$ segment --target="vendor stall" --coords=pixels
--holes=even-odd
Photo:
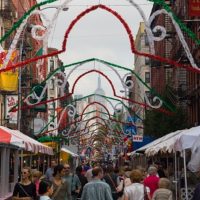
[[[19,150],[24,150],[35,153],[39,153],[39,152],[44,154],[53,155],[53,151],[52,149],[25,135],[19,131],[15,130],[12,130],[6,127],[0,126],[0,199],[4,199],[10,196],[12,192],[14,185],[18,180],[18,172],[20,164],[19,163]]]
[[[150,156],[154,156],[159,153],[167,154],[169,153],[173,153],[174,155],[175,169],[175,180],[176,182],[178,178],[177,171],[177,153],[178,153],[182,156],[183,160],[183,172],[185,181],[184,186],[184,191],[182,197],[182,199],[186,199],[187,200],[191,199],[192,195],[192,189],[188,187],[187,180],[188,174],[186,166],[186,162],[190,160],[186,160],[186,152],[191,153],[191,159],[188,165],[188,167],[192,172],[196,172],[200,170],[200,159],[199,155],[200,147],[200,126],[199,126],[188,129],[181,130],[171,133],[170,133],[139,149],[136,151],[144,151],[145,155]],[[134,154],[135,152],[131,153]]]

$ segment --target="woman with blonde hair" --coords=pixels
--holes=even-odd
[[[38,196],[39,185],[40,181],[40,179],[42,176],[42,172],[38,171],[39,170],[34,170],[32,173],[32,181],[36,186],[36,192]]]
[[[36,187],[34,183],[32,183],[31,178],[31,171],[29,167],[24,167],[21,172],[21,181],[17,183],[16,184],[14,188],[12,200],[36,200],[37,195],[36,194]]]
[[[132,184],[124,188],[124,200],[143,200],[148,198],[149,190],[149,189],[144,186],[141,182],[143,178],[143,175],[140,170],[134,170],[130,173],[130,177]]]
[[[158,189],[154,192],[152,200],[170,200],[174,199],[172,197],[172,191],[170,189],[170,184],[171,186],[169,179],[165,178],[161,178],[159,181],[158,185],[159,189]]]

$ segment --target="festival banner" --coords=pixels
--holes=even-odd
[[[0,75],[0,90],[3,91],[7,91],[12,92],[17,91],[18,87],[18,70],[8,70],[10,71],[2,72]],[[8,52],[6,51],[1,51],[0,49],[0,68],[2,67],[5,60],[6,56]],[[12,65],[13,61],[17,58],[17,55],[18,53],[16,49],[12,54],[8,63],[8,67]]]
[[[17,124],[17,117],[18,113],[17,111],[15,112],[10,112],[10,109],[14,107],[18,102],[18,96],[16,95],[6,95],[5,98],[5,119],[8,119],[10,124],[11,123]]]
[[[200,0],[189,0],[189,16],[200,16]]]

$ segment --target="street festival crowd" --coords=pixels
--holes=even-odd
[[[174,199],[171,187],[171,182],[166,176],[164,171],[160,163],[154,163],[148,166],[147,170],[138,165],[135,169],[130,169],[129,163],[125,163],[123,167],[119,169],[113,167],[112,163],[105,165],[101,165],[98,163],[92,163],[92,166],[88,163],[84,163],[76,168],[75,172],[73,174],[69,164],[57,164],[56,160],[51,160],[51,164],[44,174],[37,170],[32,170],[28,167],[22,168],[19,182],[15,185],[12,198],[14,200],[88,200],[170,200]],[[200,183],[196,188],[194,192],[193,200],[200,200]]]

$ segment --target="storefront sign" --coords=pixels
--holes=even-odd
[[[39,134],[44,128],[46,125],[46,123],[43,119],[39,118],[34,118],[32,126],[33,126],[34,134],[35,135]]]
[[[8,119],[9,121],[9,123],[17,124],[17,117],[18,113],[17,111],[15,112],[9,112],[11,109],[12,108],[16,105],[17,105],[18,100],[18,96],[16,95],[6,95],[5,98],[5,119]]]
[[[133,141],[136,142],[143,142],[143,136],[139,135],[133,135]]]
[[[190,0],[188,1],[189,3],[189,16],[200,16],[200,0]]]

